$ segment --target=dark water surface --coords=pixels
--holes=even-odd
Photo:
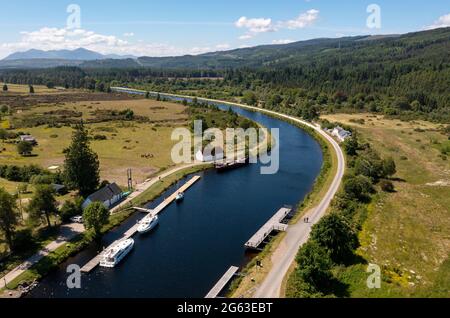
[[[204,297],[211,288],[231,265],[243,265],[246,261],[244,243],[283,205],[296,205],[310,191],[322,165],[322,154],[319,144],[308,134],[292,125],[259,113],[255,113],[235,107],[231,107],[238,113],[260,123],[266,127],[280,129],[280,161],[280,171],[273,175],[260,175],[260,164],[252,164],[246,167],[222,173],[211,170],[200,173],[202,179],[188,190],[184,201],[180,204],[172,204],[160,214],[160,224],[154,231],[146,235],[137,234],[134,238],[136,243],[133,251],[114,269],[97,268],[90,273],[82,275],[82,288],[70,290],[66,287],[66,267],[70,264],[83,265],[96,254],[98,247],[93,246],[70,259],[49,275],[31,292],[30,297],[129,297],[133,298],[146,297]],[[106,247],[144,215],[137,213],[116,229],[104,236],[103,243]],[[186,177],[149,206],[155,206],[166,196],[172,193],[190,177]]]

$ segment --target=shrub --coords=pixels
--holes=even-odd
[[[80,196],[73,201],[65,201],[63,205],[60,210],[59,214],[63,222],[67,222],[71,219],[70,218],[77,215],[81,215],[83,213],[82,206],[83,200]]]
[[[394,192],[395,190],[394,186],[392,182],[388,180],[381,180],[380,182],[380,186],[383,191],[386,192]]]
[[[96,135],[94,135],[93,139],[96,140],[100,141],[101,140],[107,140],[107,136],[98,134]]]

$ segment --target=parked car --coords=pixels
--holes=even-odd
[[[82,216],[75,216],[71,218],[70,217],[71,222],[76,223],[83,223],[83,219]]]

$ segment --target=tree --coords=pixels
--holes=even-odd
[[[302,111],[302,118],[305,120],[309,121],[313,121],[319,118],[320,115],[316,107],[314,106],[306,106]]]
[[[8,91],[8,87],[7,84],[4,84],[3,87],[3,91],[6,92]]]
[[[356,235],[352,229],[344,220],[344,219],[335,213],[326,216],[314,226],[311,232],[311,238],[328,251],[331,258],[335,263],[342,263],[348,260],[348,258],[352,256],[354,249],[358,246],[358,241]]]
[[[35,92],[34,87],[31,85],[29,85],[29,92],[30,94],[34,94]]]
[[[17,150],[20,155],[25,156],[30,155],[33,149],[33,145],[29,142],[25,141],[20,141],[17,145]]]
[[[55,192],[53,188],[49,185],[38,185],[32,198],[29,204],[28,208],[31,218],[37,220],[41,218],[41,217],[45,217],[47,224],[49,228],[51,227],[50,216],[54,215],[58,212],[57,207],[57,203],[54,196]]]
[[[242,102],[245,104],[253,106],[257,104],[257,97],[255,93],[251,91],[246,91],[248,92],[245,92],[242,98]]]
[[[4,114],[8,113],[9,111],[9,107],[6,105],[2,105],[0,108],[0,112]]]
[[[48,89],[53,89],[55,86],[53,82],[47,82],[47,84],[46,85]]]
[[[343,144],[346,154],[350,156],[355,156],[359,147],[358,142],[358,140],[356,136],[352,136],[352,137],[346,139]]]
[[[317,242],[310,240],[300,248],[296,258],[297,264],[297,274],[300,278],[302,280],[311,287],[309,292],[318,292],[329,284],[332,279],[331,269],[332,267],[332,262],[328,252],[321,246]]]
[[[69,221],[71,217],[75,216],[80,215],[83,213],[82,205],[84,200],[80,197],[76,197],[74,201],[65,201],[63,205],[60,210],[59,214],[63,222],[65,222]]]
[[[388,177],[392,176],[397,173],[396,169],[396,165],[394,160],[392,159],[394,158],[388,158],[384,160],[383,160],[382,164],[383,168],[383,177]]]
[[[13,244],[15,229],[19,221],[15,198],[7,192],[6,192],[4,188],[0,188],[0,229],[3,233],[10,250],[13,250]]]
[[[369,195],[369,194],[373,192],[373,187],[371,181],[366,177],[362,175],[355,176],[350,176],[344,180],[344,191],[347,196],[351,199],[355,199],[361,201],[366,201]]]
[[[83,212],[83,221],[86,229],[92,229],[97,238],[100,234],[101,228],[108,222],[109,214],[109,210],[100,202],[94,202],[89,205]]]
[[[85,196],[90,194],[96,190],[100,182],[99,171],[99,162],[97,154],[91,151],[88,133],[82,122],[76,126],[72,138],[71,145],[65,151],[64,174],[64,178],[68,186],[77,189],[82,196]]]

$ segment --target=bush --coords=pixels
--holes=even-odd
[[[80,196],[73,201],[65,201],[63,205],[60,210],[59,214],[63,222],[67,222],[71,219],[70,218],[74,216],[81,215],[83,212],[82,206],[83,200]]]
[[[33,175],[30,179],[29,183],[36,185],[42,184],[46,184],[49,185],[53,183],[53,177],[50,175]]]
[[[98,141],[103,140],[107,140],[107,136],[98,134],[96,135],[94,135],[93,139]]]
[[[380,186],[382,190],[382,191],[387,192],[394,192],[395,190],[394,186],[392,182],[388,180],[381,180],[380,182]]]

